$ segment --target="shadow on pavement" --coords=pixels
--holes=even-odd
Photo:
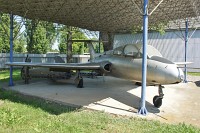
[[[48,84],[52,85],[56,85],[57,87],[62,86],[64,86],[66,90],[72,90],[67,92],[69,93],[72,101],[73,98],[77,98],[73,100],[75,101],[69,102],[74,104],[83,106],[88,105],[92,103],[97,103],[95,102],[100,101],[109,97],[114,99],[126,105],[127,105],[136,109],[138,109],[140,101],[140,97],[137,96],[128,92],[130,90],[135,89],[139,86],[136,86],[133,82],[119,79],[106,77],[105,82],[102,82],[100,78],[96,79],[84,79],[84,88],[76,88],[73,83],[65,83],[64,85],[63,81],[61,84],[57,82],[51,82]],[[146,101],[146,107],[149,113],[159,113],[160,111],[158,108],[154,107],[154,105]],[[75,102],[76,100],[76,103],[72,103]]]
[[[8,89],[16,91],[13,93],[7,92],[5,91],[3,96],[0,97],[2,99],[7,99],[11,101],[30,105],[36,108],[40,108],[52,114],[58,115],[67,112],[73,111],[84,106],[97,102],[110,97],[124,104],[134,108],[138,109],[140,101],[140,97],[137,96],[128,92],[129,90],[134,89],[138,87],[133,82],[114,78],[105,78],[106,82],[102,82],[101,77],[96,79],[84,79],[84,88],[76,88],[73,82],[61,82],[63,83],[55,82],[51,82],[47,80],[44,80],[27,85],[17,85]],[[156,108],[150,103],[146,101],[146,107],[149,113],[158,113],[161,111]],[[10,93],[9,95],[6,93]],[[132,112],[135,113],[137,112]]]
[[[196,86],[200,87],[200,81],[195,81],[194,84],[195,82]]]

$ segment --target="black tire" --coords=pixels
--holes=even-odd
[[[135,85],[140,86],[142,86],[142,83],[138,82],[136,82]]]
[[[158,96],[154,96],[153,101],[154,106],[158,108],[162,105],[162,98],[161,98]]]
[[[77,88],[83,88],[83,79],[82,77],[79,81],[79,82],[77,86]]]

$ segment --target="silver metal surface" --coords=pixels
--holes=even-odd
[[[96,70],[104,75],[108,75],[119,78],[136,81],[137,82],[141,82],[142,80],[142,53],[141,51],[142,45],[138,44],[130,44],[123,46],[119,47],[108,53],[101,54],[96,57],[93,55],[91,56],[92,58],[91,62],[85,63],[41,63],[19,62],[14,62],[10,63],[10,62],[6,63],[7,65],[12,66],[16,66],[37,67],[41,67],[55,69],[56,69],[57,73],[58,71],[63,72],[63,70]],[[160,56],[160,54],[156,49],[151,46],[149,48],[148,46],[147,57],[148,57],[147,62],[147,84],[161,85],[178,83],[182,81],[183,79],[183,74],[182,70],[178,68],[178,66],[174,63]],[[91,50],[92,55],[94,52],[92,48]],[[151,54],[154,53],[151,51],[154,51],[155,55]],[[93,44],[88,44],[91,45]]]
[[[110,72],[106,73],[106,74],[114,77],[121,78],[129,80],[133,80],[137,82],[141,82],[142,80],[142,57],[141,59],[142,52],[140,51],[141,47],[142,46],[136,45],[132,45],[131,46],[136,47],[138,53],[135,53],[135,48],[134,50],[130,48],[130,45],[125,45],[117,48],[113,50],[115,55],[111,54],[107,54],[96,57],[94,60],[96,63],[104,61],[106,61],[110,62],[111,66],[110,67]],[[151,52],[151,58],[148,53],[147,66],[147,84],[160,84],[164,85],[165,84],[169,84],[178,83],[182,81],[182,78],[183,74],[182,70],[178,69],[177,65],[170,61],[162,57],[158,56],[159,55],[157,50],[155,53],[158,53],[157,54],[153,56],[151,50],[151,48],[155,51],[155,48],[152,47],[147,47],[149,48],[147,52],[149,51],[150,54]],[[126,47],[129,47],[129,50],[134,52],[127,54]],[[118,50],[119,55],[115,54],[118,53],[114,51]],[[122,50],[120,53],[120,49]]]

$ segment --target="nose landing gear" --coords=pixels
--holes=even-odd
[[[158,87],[158,91],[159,95],[154,96],[153,101],[154,106],[158,108],[162,105],[162,100],[164,95],[163,92],[162,88],[164,88],[164,86],[159,85]]]

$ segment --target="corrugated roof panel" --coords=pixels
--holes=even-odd
[[[39,19],[68,25],[87,29],[97,31],[119,32],[126,31],[130,31],[134,28],[132,27],[142,25],[142,15],[138,9],[138,6],[142,11],[142,0],[80,0],[20,0],[0,0],[0,11],[7,13],[12,13],[16,15],[24,16],[31,19]],[[199,16],[200,12],[200,0],[164,0],[149,18],[149,24],[153,25],[157,23],[164,22],[171,20],[183,19],[188,18]],[[149,0],[149,13],[159,4],[161,0]]]

